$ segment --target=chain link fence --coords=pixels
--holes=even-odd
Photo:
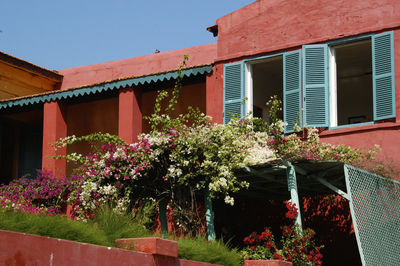
[[[375,265],[396,266],[400,265],[400,183],[394,180],[384,178],[349,165],[345,165],[344,168],[346,181],[347,191],[350,197],[350,207],[361,258],[363,265]]]

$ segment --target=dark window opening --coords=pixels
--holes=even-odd
[[[282,101],[283,99],[283,56],[278,56],[269,58],[252,64],[253,96],[253,116],[262,118],[269,123],[269,112],[268,108],[266,104],[274,95],[277,95],[278,99]],[[283,119],[283,113],[281,110],[278,115],[279,119]]]
[[[373,94],[372,71],[372,59],[371,40],[367,40],[363,41],[355,42],[335,47],[337,76],[337,111],[338,125],[345,125],[373,121]]]

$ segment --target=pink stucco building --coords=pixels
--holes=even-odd
[[[134,142],[137,134],[150,130],[142,116],[151,114],[157,89],[172,89],[178,66],[184,54],[189,55],[188,65],[184,72],[184,84],[177,113],[183,112],[187,106],[196,106],[219,123],[229,121],[229,112],[248,113],[268,119],[265,103],[272,95],[278,95],[283,101],[282,119],[288,123],[286,130],[291,133],[294,123],[320,128],[322,141],[334,144],[345,144],[361,148],[369,148],[377,144],[383,148],[381,157],[400,163],[400,27],[400,2],[393,0],[312,0],[306,1],[260,0],[218,19],[208,30],[216,36],[216,43],[170,51],[110,62],[55,71],[50,71],[6,54],[0,53],[0,83],[0,142],[1,182],[29,173],[40,167],[55,171],[59,175],[66,175],[70,170],[65,161],[51,159],[57,153],[49,144],[67,135],[82,135],[95,132],[106,132],[118,135],[129,142]],[[71,151],[85,151],[85,146],[70,147]],[[57,150],[60,155],[67,150]]]

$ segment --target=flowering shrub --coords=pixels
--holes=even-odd
[[[288,212],[284,215],[292,221],[292,226],[282,226],[282,237],[280,243],[280,248],[278,249],[274,240],[274,237],[269,228],[265,228],[265,231],[260,234],[254,232],[247,237],[245,237],[243,241],[246,247],[242,251],[242,260],[270,260],[272,259],[290,261],[295,265],[322,265],[322,255],[320,252],[321,246],[316,246],[313,238],[315,235],[314,231],[308,228],[303,231],[301,231],[297,224],[293,224],[297,216],[297,207],[289,202],[285,202],[288,209]]]
[[[113,204],[119,212],[126,210],[132,203],[140,199],[152,198],[157,200],[164,199],[171,200],[176,208],[185,213],[183,209],[198,191],[204,194],[204,189],[209,188],[212,197],[222,197],[226,204],[234,205],[234,193],[249,186],[248,182],[240,179],[234,174],[240,167],[264,164],[279,157],[290,161],[305,160],[335,160],[349,163],[356,160],[373,158],[374,150],[366,153],[342,145],[336,146],[320,143],[316,129],[309,129],[305,140],[295,134],[284,136],[284,123],[271,113],[271,123],[261,122],[256,118],[248,118],[240,119],[235,117],[226,125],[214,124],[210,122],[210,118],[192,108],[187,114],[173,118],[167,113],[160,114],[160,103],[166,92],[162,92],[156,102],[154,115],[147,118],[151,123],[153,131],[139,136],[137,143],[129,144],[115,136],[99,133],[81,137],[68,137],[59,141],[55,147],[61,147],[81,141],[102,142],[106,144],[87,155],[73,154],[65,156],[69,160],[81,162],[81,167],[75,171],[83,180],[71,195],[69,201],[73,206],[73,214],[83,219],[90,217],[99,205],[108,202]],[[272,110],[278,110],[279,99],[271,98]],[[174,91],[171,101],[175,103],[178,93]],[[192,212],[196,207],[192,204]]]
[[[39,171],[35,179],[22,178],[12,181],[7,185],[2,184],[0,188],[0,207],[8,209],[15,209],[30,213],[40,213],[50,215],[54,215],[62,213],[62,210],[65,206],[67,197],[70,191],[74,189],[73,182],[64,178],[55,178],[52,172],[46,171]]]
[[[142,173],[148,171],[152,166],[148,161],[150,157],[154,157],[149,148],[151,144],[148,141],[144,140],[136,144],[128,144],[124,143],[117,146],[113,144],[108,144],[102,145],[101,149],[96,153],[83,156],[75,156],[83,164],[75,171],[75,175],[82,177],[82,182],[79,183],[69,197],[68,201],[72,206],[72,215],[85,219],[93,214],[97,207],[105,203],[114,204],[117,212],[124,212],[127,208],[132,197],[131,192],[136,191],[138,197],[145,196],[145,185],[143,184]],[[99,140],[101,135],[96,133],[96,139]],[[73,141],[79,141],[83,138],[77,138]],[[71,160],[75,159],[70,157]],[[68,139],[63,141],[69,141]]]
[[[243,243],[247,246],[242,252],[243,258],[246,260],[267,260],[273,258],[275,254],[276,248],[274,237],[272,233],[268,227],[266,227],[264,232],[258,235],[255,231],[247,237],[244,238]]]
[[[302,138],[296,134],[292,134],[287,136],[279,136],[275,138],[268,139],[269,147],[276,151],[279,157],[289,161],[314,160],[332,160],[352,164],[373,159],[380,147],[378,146],[365,152],[358,149],[343,145],[334,145],[326,143],[321,143],[318,134],[318,129],[314,128],[308,128],[306,131],[306,137]]]
[[[57,148],[83,141],[92,143],[93,153],[85,155],[71,154],[65,156],[68,161],[76,161],[82,165],[74,173],[82,179],[68,199],[73,206],[73,215],[85,219],[91,216],[98,206],[105,203],[111,204],[120,212],[125,210],[139,199],[167,200],[172,202],[177,211],[183,213],[185,206],[191,206],[192,213],[196,208],[195,203],[196,193],[204,195],[204,190],[208,189],[212,197],[222,197],[226,204],[234,205],[234,193],[249,186],[248,182],[237,177],[234,173],[243,166],[247,166],[264,164],[279,157],[292,161],[305,159],[322,160],[337,160],[347,162],[363,157],[370,158],[374,153],[365,153],[343,146],[334,146],[320,143],[316,129],[308,129],[308,136],[304,140],[295,134],[284,136],[284,128],[286,124],[279,119],[277,114],[281,109],[281,103],[276,97],[272,97],[269,103],[270,107],[269,123],[257,118],[239,118],[234,116],[227,125],[213,124],[211,118],[190,107],[187,113],[174,118],[169,115],[178,101],[182,77],[182,69],[186,64],[187,57],[185,57],[178,71],[177,80],[167,107],[162,111],[162,101],[169,96],[167,91],[159,92],[152,115],[144,118],[149,121],[152,131],[148,134],[139,135],[137,143],[127,144],[116,136],[99,133],[81,137],[71,136],[61,140],[54,145]],[[99,142],[106,143],[99,148],[95,145]]]
[[[222,196],[227,204],[233,205],[234,199],[230,194],[248,186],[248,182],[238,180],[233,171],[244,165],[262,164],[276,158],[274,152],[268,148],[265,141],[268,137],[266,133],[252,131],[248,124],[249,120],[234,120],[226,126],[204,122],[196,126],[190,126],[182,125],[180,131],[172,128],[166,132],[156,132],[141,135],[138,142],[134,144],[104,144],[98,152],[84,156],[78,155],[68,156],[69,160],[76,160],[82,163],[81,167],[77,169],[75,174],[81,177],[83,181],[70,196],[69,200],[73,205],[73,214],[83,218],[90,215],[100,204],[111,201],[115,202],[120,211],[125,210],[131,202],[145,198],[152,198],[159,199],[165,197],[174,201],[176,206],[178,190],[202,191],[208,186],[212,196]],[[62,146],[89,138],[85,137],[62,139],[57,145]],[[96,140],[100,139],[100,134],[96,134]]]
[[[295,205],[290,202],[286,201],[285,203],[288,210],[285,214],[285,217],[292,220],[295,220],[298,214],[298,211]]]

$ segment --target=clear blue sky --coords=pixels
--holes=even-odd
[[[46,68],[57,70],[78,66],[110,61],[154,53],[155,49],[165,51],[216,42],[217,40],[205,28],[215,24],[216,19],[251,3],[256,0],[117,0],[59,0],[0,0],[0,50],[7,53]]]

